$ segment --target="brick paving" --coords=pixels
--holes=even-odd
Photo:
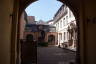
[[[75,62],[75,58],[76,56],[75,52],[69,51],[71,50],[63,49],[59,48],[55,46],[50,46],[48,47],[38,47],[37,50],[37,64],[69,64],[69,62]]]

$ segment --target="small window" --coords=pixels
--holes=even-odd
[[[65,17],[63,20],[63,24],[65,27]]]
[[[62,40],[62,33],[60,33],[60,40]]]
[[[65,39],[65,31],[64,33],[64,41]]]
[[[66,24],[68,24],[68,16],[66,16]]]
[[[60,26],[62,29],[62,19],[60,22]]]

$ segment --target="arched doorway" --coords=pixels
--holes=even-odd
[[[33,39],[34,41],[34,36],[36,35],[30,34],[26,34],[25,37],[26,39],[28,37]]]
[[[48,41],[49,45],[54,45],[55,43],[55,36],[53,35],[49,35],[48,37]]]
[[[31,34],[27,34],[26,37],[26,39],[34,41],[33,40],[33,35]]]
[[[13,25],[14,28],[16,28],[17,31],[17,28],[16,27],[18,27],[18,29],[20,24],[19,24],[19,22],[17,22],[20,19],[21,14],[24,9],[31,3],[33,3],[35,0],[32,0],[30,1],[30,0],[22,0],[17,2],[19,2],[19,4],[16,4],[14,5],[14,8],[16,8],[16,9],[14,9],[14,14],[15,14],[15,16],[13,20],[15,20],[16,22],[14,22],[15,26]],[[78,17],[79,17],[79,13],[78,13],[78,7],[75,7],[75,3],[72,4],[72,2],[68,1],[65,0],[64,2],[63,0],[60,0],[62,3],[65,3],[66,5],[68,5],[73,12],[75,16],[77,21],[79,21],[79,18]],[[11,60],[13,60],[13,63],[16,62],[13,59],[14,59],[14,57],[11,58]],[[78,48],[77,49],[78,49],[78,52],[77,53],[79,53],[79,45],[77,44],[78,45]],[[19,31],[18,31],[18,34],[17,37],[19,37]],[[15,32],[13,32],[13,36],[15,34]],[[17,41],[19,42],[19,39],[17,38]],[[18,18],[18,20],[16,20]],[[18,23],[18,25],[16,25]],[[16,39],[14,38],[14,40]],[[19,9],[19,12],[18,9]],[[14,54],[15,54],[15,51]],[[18,15],[18,14],[20,14]],[[79,25],[79,24],[77,23]],[[79,28],[79,27],[78,27]],[[79,32],[79,31],[78,31]],[[14,45],[14,44],[13,44]],[[13,59],[12,59],[13,58]],[[79,59],[80,60],[80,59]]]

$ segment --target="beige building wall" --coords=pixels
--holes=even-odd
[[[10,64],[11,52],[10,54],[11,48],[11,30],[12,24],[11,26],[12,21],[12,17],[13,5],[13,0],[1,0],[0,3],[0,64]]]

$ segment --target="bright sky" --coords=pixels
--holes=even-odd
[[[54,15],[60,7],[62,4],[62,3],[56,0],[40,0],[38,1],[37,1],[29,5],[25,10],[26,11],[28,16],[35,16],[35,20],[38,21],[40,20],[47,21],[52,19]]]

